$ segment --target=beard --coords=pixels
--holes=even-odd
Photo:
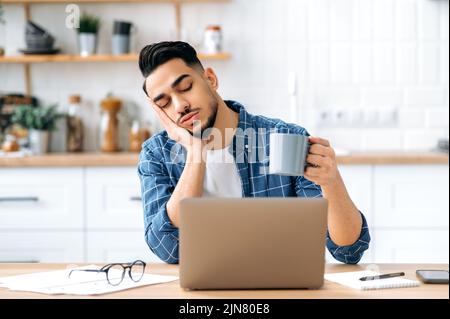
[[[194,134],[194,132],[190,132],[191,135],[200,138],[205,138],[209,135],[210,131],[214,126],[216,120],[218,109],[218,101],[214,98],[210,103],[211,114],[206,121],[206,122],[201,128],[201,129]]]

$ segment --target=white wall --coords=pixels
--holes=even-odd
[[[224,27],[225,49],[234,55],[231,61],[205,63],[214,68],[220,77],[220,92],[224,98],[236,99],[246,104],[251,112],[291,120],[287,85],[289,72],[296,72],[298,79],[300,117],[298,121],[312,132],[330,138],[335,146],[355,150],[400,149],[411,150],[416,149],[427,150],[435,146],[438,138],[448,137],[449,95],[449,48],[448,19],[449,5],[447,0],[235,0],[227,4],[190,4],[183,7],[183,20],[186,30],[193,35],[210,23],[219,23]],[[45,102],[65,103],[69,94],[80,93],[87,103],[85,113],[88,130],[88,149],[96,148],[96,128],[99,122],[99,101],[109,90],[137,106],[144,118],[154,120],[141,91],[142,79],[136,63],[119,63],[37,64],[32,66],[34,93]],[[163,4],[89,4],[81,7],[103,17],[99,53],[107,53],[110,46],[111,25],[114,19],[134,20],[139,30],[135,40],[136,53],[145,44],[173,37],[174,15],[172,6]],[[34,21],[49,29],[58,39],[58,45],[67,53],[76,53],[76,39],[73,31],[63,27],[65,18],[64,5],[34,5],[31,10]],[[398,122],[387,124],[356,125],[353,121],[338,128],[325,123],[317,125],[315,117],[323,111],[340,110],[346,117],[355,118],[359,110],[368,111],[385,109],[398,111]],[[0,41],[6,42],[7,54],[14,54],[24,45],[23,36],[24,21],[22,7],[17,5],[6,5],[6,34]],[[22,65],[0,65],[0,92],[23,91],[23,76]]]

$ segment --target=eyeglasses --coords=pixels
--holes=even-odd
[[[108,264],[104,266],[100,269],[75,269],[71,270],[69,274],[69,279],[73,272],[81,271],[88,272],[105,273],[108,283],[114,286],[119,285],[123,280],[125,276],[126,271],[128,268],[128,273],[131,280],[137,282],[141,280],[144,274],[146,263],[140,260],[137,260],[131,263],[114,263]]]

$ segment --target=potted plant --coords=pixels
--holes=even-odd
[[[80,17],[78,32],[78,40],[80,55],[85,56],[91,55],[96,53],[97,47],[97,35],[100,25],[100,18],[94,15],[89,14],[85,12],[83,12]]]
[[[17,124],[28,130],[28,134],[31,150],[36,154],[40,154],[48,152],[50,132],[55,129],[56,121],[60,118],[65,116],[65,114],[56,112],[57,105],[55,105],[48,107],[44,107],[40,106],[36,107],[29,105],[22,105],[15,108],[11,120],[13,124]]]

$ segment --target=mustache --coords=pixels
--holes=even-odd
[[[179,125],[181,121],[182,118],[187,115],[191,113],[196,112],[200,110],[200,108],[195,108],[197,109],[191,109],[188,111],[181,114],[177,121],[177,125]]]

